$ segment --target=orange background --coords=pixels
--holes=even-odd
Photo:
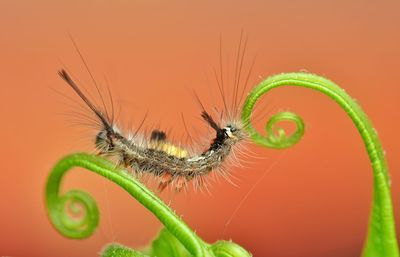
[[[52,89],[77,99],[55,73],[64,65],[83,82],[90,81],[66,33],[73,34],[98,81],[104,82],[103,73],[107,76],[123,117],[132,119],[135,125],[149,111],[145,128],[159,127],[171,130],[176,142],[184,132],[180,115],[182,111],[187,122],[197,127],[205,138],[211,138],[204,123],[198,120],[200,111],[190,91],[194,88],[208,107],[221,104],[211,70],[218,65],[219,34],[223,39],[223,50],[233,58],[241,29],[249,36],[248,59],[257,53],[257,60],[251,80],[252,86],[269,75],[284,72],[305,70],[326,76],[340,85],[361,104],[378,131],[386,152],[391,173],[396,217],[400,218],[400,157],[399,131],[400,89],[398,81],[400,62],[399,1],[237,1],[76,1],[0,1],[0,8],[0,100],[2,169],[0,173],[1,225],[0,256],[95,256],[102,246],[113,240],[132,247],[141,247],[151,240],[160,228],[160,223],[147,211],[118,187],[91,173],[74,171],[67,176],[65,188],[82,188],[93,194],[101,209],[100,227],[92,237],[81,241],[67,240],[54,230],[47,219],[43,198],[45,180],[51,168],[61,156],[77,151],[91,151],[93,134],[84,127],[72,127],[68,117],[59,114],[70,110],[61,103],[69,102]],[[162,195],[200,236],[210,242],[220,239],[233,239],[257,256],[287,257],[292,256],[359,256],[365,236],[372,193],[372,173],[362,141],[351,122],[334,102],[321,94],[304,89],[288,87],[272,91],[263,101],[272,102],[262,111],[292,110],[301,115],[307,124],[306,134],[298,146],[282,151],[252,147],[252,151],[265,158],[256,160],[245,169],[234,169],[239,187],[227,183],[213,184],[210,195],[201,193],[177,194],[167,192]],[[239,209],[229,225],[225,225],[240,201],[274,162],[273,166]]]

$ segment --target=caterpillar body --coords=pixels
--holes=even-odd
[[[227,159],[232,157],[233,153],[248,137],[243,123],[233,115],[222,126],[217,123],[210,114],[203,109],[201,116],[215,132],[215,136],[208,148],[197,153],[192,153],[188,150],[179,146],[175,145],[167,140],[167,136],[165,132],[158,130],[152,131],[150,138],[144,140],[135,133],[127,136],[118,129],[115,123],[113,112],[110,116],[103,102],[103,110],[94,104],[83,92],[67,72],[63,68],[58,74],[75,92],[83,101],[96,117],[97,122],[100,126],[100,130],[95,137],[95,144],[96,148],[100,154],[116,157],[119,163],[127,167],[131,167],[136,174],[151,174],[160,179],[158,187],[160,192],[170,184],[178,191],[187,186],[187,182],[193,181],[196,188],[207,184],[206,176],[212,173],[219,174],[228,179],[229,175],[224,168]]]

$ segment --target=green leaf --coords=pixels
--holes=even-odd
[[[150,251],[152,257],[192,257],[192,256],[186,249],[166,228],[162,229],[158,237],[152,242],[152,246]]]
[[[212,245],[211,249],[215,256],[220,257],[251,257],[252,255],[245,249],[239,245],[234,243],[230,241],[218,241]]]
[[[119,244],[113,243],[114,244],[107,245],[104,249],[101,254],[101,257],[149,257],[149,256],[142,253],[129,248]]]
[[[156,239],[152,243],[150,247],[145,251],[140,252],[118,244],[112,244],[106,247],[101,256],[102,257],[194,257],[186,249],[184,245],[172,234],[165,228],[163,228]],[[218,241],[211,245],[204,245],[207,250],[204,257],[249,257],[253,256],[242,247],[230,241]],[[147,255],[143,252],[147,252]]]

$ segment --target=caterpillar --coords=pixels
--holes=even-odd
[[[243,96],[244,89],[239,93],[239,84],[240,76],[235,80],[234,101],[235,111],[231,111],[226,121],[217,122],[198,100],[202,108],[201,117],[216,134],[207,148],[198,152],[192,152],[168,141],[166,132],[159,130],[153,130],[149,138],[145,139],[136,132],[128,135],[120,131],[115,121],[111,93],[108,91],[112,106],[112,112],[108,112],[102,96],[103,110],[89,99],[65,69],[61,69],[58,74],[74,91],[95,116],[100,129],[95,137],[95,147],[100,155],[116,157],[118,164],[131,168],[137,174],[151,174],[159,179],[158,189],[160,192],[170,185],[177,191],[187,187],[188,182],[193,181],[196,188],[203,186],[207,183],[206,177],[211,173],[218,174],[228,179],[228,174],[224,167],[228,158],[233,158],[235,152],[248,138],[248,134],[245,129],[245,125],[240,120],[237,113],[240,100]],[[225,111],[229,112],[225,98],[221,72],[220,82],[218,86],[224,102]],[[74,41],[73,42],[95,84],[99,95],[100,91]],[[241,69],[243,61],[243,55],[239,60],[240,46],[239,47],[237,67]]]

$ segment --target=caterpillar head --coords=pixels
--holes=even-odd
[[[210,126],[212,128],[216,131],[216,137],[211,147],[212,148],[217,148],[224,144],[233,145],[246,138],[248,134],[244,131],[244,126],[240,124],[242,123],[237,121],[229,121],[225,127],[220,127],[207,112],[203,111],[202,116],[202,117]]]
[[[106,130],[104,129],[103,129],[96,135],[95,142],[96,148],[102,153],[106,153],[110,151],[112,147],[110,147],[112,144],[112,142],[110,138],[107,134],[108,134]]]
[[[104,128],[96,135],[95,142],[96,148],[102,153],[109,153],[113,151],[115,146],[115,141],[116,139],[120,139],[121,137],[117,128],[113,127],[112,129],[108,128]]]
[[[227,126],[222,129],[226,135],[226,140],[228,140],[234,143],[238,142],[246,138],[247,137],[247,133],[244,131],[243,126],[241,126],[238,124],[232,123],[228,123]]]

